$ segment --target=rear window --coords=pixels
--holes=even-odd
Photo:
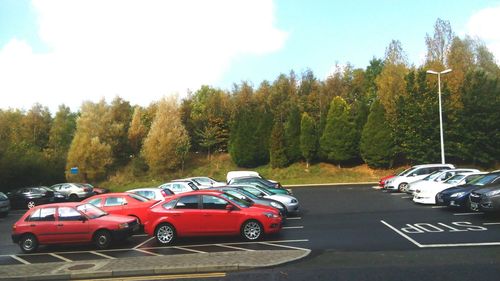
[[[7,197],[4,193],[0,192],[0,199],[7,199]]]
[[[55,216],[56,208],[40,208],[33,212],[27,219],[29,221],[55,221]]]

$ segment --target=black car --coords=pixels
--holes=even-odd
[[[6,195],[4,193],[0,192],[0,218],[6,217],[8,214],[10,210],[10,201]]]
[[[23,209],[27,208],[29,209],[37,205],[52,203],[56,200],[54,195],[54,191],[42,186],[37,186],[35,187],[26,187],[17,189],[7,193],[7,195],[10,200],[12,208],[19,208]]]
[[[500,171],[496,171],[484,175],[466,184],[446,189],[440,192],[436,196],[436,202],[438,205],[445,206],[460,208],[470,209],[469,202],[469,196],[471,192],[488,184],[500,182]]]
[[[472,191],[469,197],[470,201],[470,208],[475,211],[496,212],[500,211],[500,183],[493,183]]]

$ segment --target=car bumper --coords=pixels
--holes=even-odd
[[[129,227],[123,229],[115,230],[112,231],[112,235],[113,239],[118,240],[123,240],[131,236],[135,233],[139,231],[139,225],[136,220],[136,222],[132,224],[129,224]]]
[[[384,189],[389,190],[398,190],[398,188],[394,186],[390,185],[386,185],[385,184]]]
[[[282,229],[283,221],[281,217],[280,218],[276,218],[268,221],[265,223],[264,231],[266,234],[270,234],[279,232]]]
[[[299,209],[299,205],[297,202],[296,204],[292,204],[286,205],[287,210],[288,214],[295,214],[301,212],[299,211],[300,207]]]
[[[413,200],[415,203],[424,204],[436,204],[435,197],[435,195],[418,194],[414,196]]]
[[[482,199],[480,203],[479,204],[479,209],[480,211],[489,212],[495,212],[500,211],[500,198],[491,199],[489,198],[485,198],[487,199]]]

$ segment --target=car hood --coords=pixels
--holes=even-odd
[[[294,197],[289,195],[283,194],[273,194],[273,195],[266,197],[280,202],[290,202],[295,199],[295,200],[299,201]]]
[[[446,194],[452,194],[458,192],[463,192],[463,191],[467,192],[471,191],[480,187],[480,186],[473,185],[467,184],[468,185],[463,185],[455,186],[448,188],[442,191],[441,193]]]
[[[477,190],[474,191],[475,193],[482,194],[495,190],[499,190],[500,189],[500,185],[499,184],[496,184],[492,185],[487,185],[477,189]]]

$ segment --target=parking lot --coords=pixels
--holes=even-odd
[[[110,249],[99,251],[92,246],[60,246],[42,247],[38,253],[25,255],[10,241],[10,226],[22,212],[16,210],[6,218],[0,220],[0,227],[5,230],[0,235],[0,265],[21,264],[32,264],[48,262],[65,262],[98,259],[118,259],[131,257],[236,251],[248,252],[262,250],[311,249],[311,253],[306,259],[272,269],[261,269],[258,273],[274,275],[276,271],[287,272],[297,280],[303,280],[315,276],[335,276],[341,272],[356,280],[374,280],[365,276],[381,276],[378,280],[401,280],[402,275],[407,280],[420,280],[418,275],[410,278],[404,275],[405,271],[446,273],[446,278],[467,279],[463,271],[479,268],[487,274],[481,280],[494,280],[500,272],[500,216],[473,212],[465,212],[434,206],[416,205],[406,194],[392,193],[374,189],[369,185],[343,185],[345,186],[293,187],[293,193],[300,201],[302,208],[301,215],[286,219],[282,232],[256,242],[244,242],[238,237],[216,237],[182,238],[170,247],[159,247],[152,238],[142,234],[132,236],[126,244],[116,245]],[[255,271],[228,274],[227,279],[236,280]]]

